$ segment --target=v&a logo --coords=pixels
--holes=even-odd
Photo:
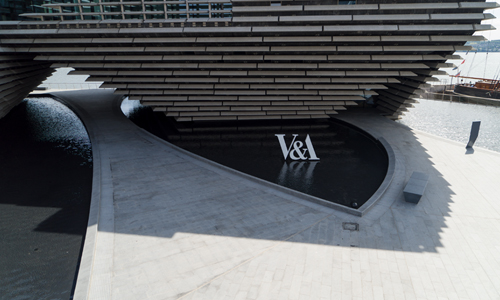
[[[293,134],[293,139],[290,145],[291,146],[287,146],[285,140],[285,134],[274,134],[278,139],[285,161],[289,156],[293,160],[320,160],[316,155],[315,151],[308,133],[305,139],[305,148],[303,148],[304,142],[300,141],[296,141],[298,134]]]

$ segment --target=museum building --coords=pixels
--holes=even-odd
[[[386,116],[396,120],[414,103],[413,99],[428,82],[438,80],[431,76],[447,74],[439,69],[454,67],[446,60],[455,59],[460,63],[461,57],[453,53],[472,49],[465,42],[483,40],[483,36],[473,36],[474,32],[493,29],[492,25],[485,25],[480,22],[495,17],[483,11],[498,7],[497,3],[480,1],[386,1],[382,0],[330,1],[192,0],[174,1],[52,0],[32,8],[30,12],[21,15],[25,20],[0,21],[0,118],[21,101],[57,68],[68,67],[75,69],[69,74],[90,75],[87,81],[102,82],[101,88],[113,88],[116,92],[181,121],[292,119],[321,119],[364,102],[372,103]]]

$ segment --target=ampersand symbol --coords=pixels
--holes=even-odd
[[[303,146],[303,142],[299,141],[298,141],[293,144],[293,148],[294,148],[290,153],[290,158],[292,158],[294,160],[299,160],[297,159],[306,160],[305,154],[307,150],[307,148],[302,150],[304,150],[304,152],[302,153],[300,148]],[[298,154],[298,156],[294,155],[297,154]]]

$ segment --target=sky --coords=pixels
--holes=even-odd
[[[495,9],[485,10],[485,13],[490,13],[494,15],[497,19],[487,20],[488,21],[483,21],[482,24],[491,24],[496,28],[498,28],[496,30],[475,32],[477,33],[474,35],[482,35],[488,39],[491,40],[499,40],[500,38],[500,8]],[[490,0],[485,1],[488,2],[496,2],[498,1]]]

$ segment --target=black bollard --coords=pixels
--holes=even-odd
[[[478,136],[480,125],[481,122],[479,121],[473,121],[472,124],[470,136],[469,141],[467,144],[466,148],[472,148]]]

